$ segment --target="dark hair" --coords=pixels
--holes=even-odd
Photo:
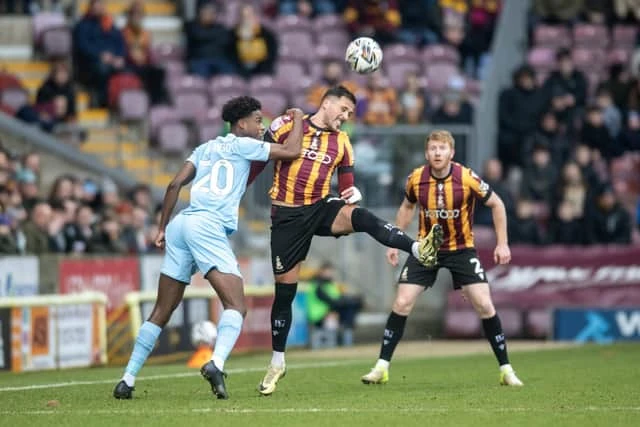
[[[252,113],[261,109],[261,102],[254,98],[247,96],[242,96],[231,99],[223,105],[222,115],[223,121],[229,122],[232,126],[238,121],[251,115]]]
[[[565,48],[561,48],[557,50],[556,55],[556,60],[561,60],[565,58],[571,58],[571,53],[569,49]]]
[[[344,97],[348,98],[354,104],[356,104],[356,98],[354,94],[348,89],[342,85],[338,85],[330,88],[323,94],[322,101],[328,97],[335,97],[339,98]]]

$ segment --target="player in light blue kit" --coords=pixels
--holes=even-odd
[[[231,124],[231,133],[207,142],[197,147],[167,188],[164,198],[158,236],[155,241],[156,246],[166,249],[159,282],[157,300],[149,318],[141,327],[123,377],[112,392],[116,399],[131,399],[136,376],[152,350],[161,331],[180,302],[193,273],[200,271],[215,290],[224,308],[218,324],[218,334],[212,359],[201,368],[202,375],[210,383],[212,391],[219,399],[228,399],[224,378],[224,364],[239,336],[246,311],[242,279],[235,256],[228,241],[228,236],[237,229],[239,203],[247,184],[251,161],[290,160],[300,157],[303,132],[303,112],[297,108],[286,111],[293,121],[293,130],[284,144],[272,144],[262,141],[263,129],[260,101],[250,97],[237,97],[224,104],[222,118]],[[169,221],[181,188],[192,181],[189,206]]]

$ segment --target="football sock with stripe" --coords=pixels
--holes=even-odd
[[[500,319],[497,313],[493,317],[486,319],[482,319],[482,324],[484,333],[490,344],[497,360],[500,366],[509,364],[506,341],[502,328]]]
[[[133,387],[135,382],[135,378],[144,364],[149,355],[152,351],[157,340],[161,332],[162,328],[149,321],[145,321],[140,328],[134,346],[131,356],[125,370],[125,374],[122,378],[129,387]]]
[[[411,254],[413,244],[416,242],[394,225],[382,220],[366,209],[362,208],[357,208],[353,210],[351,220],[354,231],[359,232],[364,232],[368,234],[385,246],[399,249]]]
[[[224,364],[232,350],[241,332],[243,321],[243,317],[241,313],[236,310],[228,309],[223,311],[218,324],[218,333],[214,351],[211,359],[219,370],[224,370]]]
[[[385,327],[384,334],[380,351],[379,359],[390,362],[396,347],[401,340],[405,327],[407,316],[400,315],[392,311],[389,316]]]

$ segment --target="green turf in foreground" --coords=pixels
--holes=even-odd
[[[111,397],[112,389],[121,373],[121,368],[88,369],[0,376],[0,426],[40,425],[53,426],[149,425],[156,426],[225,426],[229,425],[284,426],[379,426],[392,427],[448,425],[461,426],[545,425],[550,426],[640,426],[640,345],[635,344],[606,346],[593,345],[570,349],[514,353],[511,359],[526,387],[519,389],[498,386],[498,371],[491,355],[422,359],[398,360],[393,365],[389,384],[382,386],[362,385],[358,378],[372,366],[373,358],[334,361],[336,366],[327,366],[332,361],[289,358],[290,371],[272,397],[260,397],[254,388],[261,378],[267,357],[235,357],[227,367],[230,372],[227,384],[231,397],[227,402],[214,400],[206,383],[195,372],[178,365],[146,367],[138,382],[134,401],[117,401]],[[8,387],[22,387],[71,381],[88,381],[94,383],[51,388],[37,388],[7,391]],[[57,408],[48,407],[47,402],[54,399],[61,403]],[[144,380],[151,376],[164,377]]]

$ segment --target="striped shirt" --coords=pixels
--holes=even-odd
[[[272,200],[294,205],[310,205],[329,195],[331,181],[334,171],[339,168],[339,173],[352,172],[354,163],[352,147],[348,135],[341,131],[337,132],[317,127],[309,120],[309,116],[305,116],[303,126],[302,154],[298,159],[290,161],[279,161],[275,162],[273,184],[269,193]],[[293,126],[293,121],[287,116],[281,116],[274,120],[265,136],[266,141],[281,144],[285,142]]]
[[[470,169],[456,162],[452,162],[449,175],[441,179],[431,175],[429,166],[423,166],[414,170],[408,177],[405,191],[407,200],[412,203],[418,203],[420,207],[419,222],[419,236],[423,237],[427,235],[433,224],[438,223],[443,227],[444,235],[444,241],[441,247],[442,252],[454,251],[474,247],[472,226],[476,198],[486,203],[492,192],[491,187]]]

